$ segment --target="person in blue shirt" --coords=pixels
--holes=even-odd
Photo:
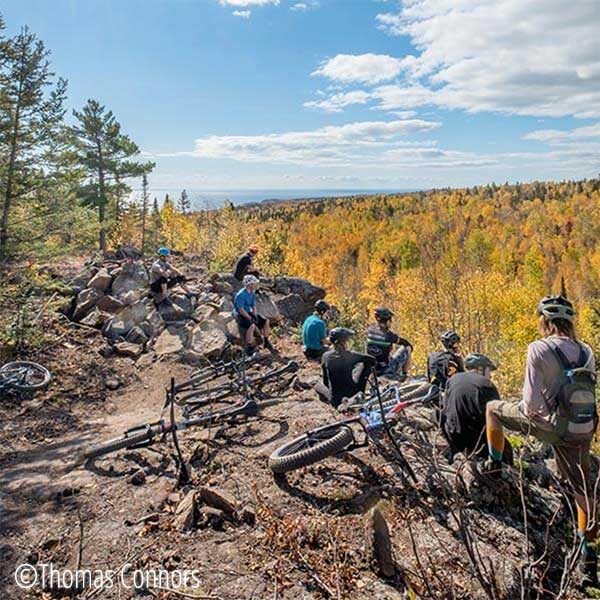
[[[246,275],[243,280],[243,288],[238,291],[234,299],[234,308],[233,313],[239,326],[241,331],[245,331],[246,352],[250,357],[256,350],[255,341],[256,337],[262,338],[264,347],[273,353],[275,350],[268,338],[269,334],[269,321],[257,313],[256,306],[256,291],[259,285],[259,281],[254,275]]]
[[[315,304],[313,314],[306,318],[302,326],[302,336],[303,352],[307,359],[312,360],[320,360],[320,359],[329,343],[327,336],[327,327],[324,318],[325,315],[330,308],[329,304],[323,300],[318,300]]]

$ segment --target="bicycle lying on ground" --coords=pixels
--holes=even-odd
[[[48,369],[36,363],[28,361],[16,361],[4,364],[0,369],[0,393],[5,391],[32,392],[38,391],[45,388],[49,383],[51,379],[51,375]]]
[[[399,460],[404,470],[414,478],[414,474],[392,437],[388,425],[394,422],[405,408],[413,404],[423,404],[435,401],[439,396],[439,389],[435,386],[422,381],[417,387],[411,384],[405,388],[410,391],[403,393],[403,386],[388,385],[380,394],[377,386],[375,393],[376,397],[363,402],[345,404],[349,408],[359,408],[359,415],[313,429],[288,442],[273,452],[269,458],[269,466],[274,473],[286,473],[318,462],[326,458],[367,446],[370,441],[375,441],[383,431],[387,432],[397,451]],[[364,438],[359,441],[352,426],[357,424],[363,430]],[[385,401],[384,398],[393,398]]]

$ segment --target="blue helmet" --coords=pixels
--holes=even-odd
[[[160,256],[169,256],[171,253],[169,249],[169,248],[164,247],[160,247],[157,251],[157,254]]]

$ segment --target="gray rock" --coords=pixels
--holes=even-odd
[[[197,519],[197,513],[196,492],[192,489],[178,505],[176,509],[172,524],[174,529],[183,532],[190,531],[196,525]]]
[[[138,469],[129,477],[128,482],[133,485],[138,486],[143,485],[146,481],[146,475],[143,469]]]
[[[87,288],[78,293],[75,310],[73,316],[73,320],[78,321],[87,315],[97,304],[99,300],[103,295],[102,291],[92,288]]]
[[[122,319],[130,324],[130,328],[140,324],[141,323],[146,320],[152,311],[153,310],[141,301],[138,301],[133,304],[124,308],[119,314]]]
[[[277,322],[281,320],[282,316],[277,307],[271,298],[270,295],[264,292],[258,292],[256,295],[256,309],[257,313],[272,322]]]
[[[232,289],[232,294],[236,293],[243,287],[242,282],[238,280],[230,273],[215,273],[211,278],[211,282],[214,290],[215,284],[220,285],[227,283]]]
[[[118,389],[121,385],[121,383],[118,379],[113,377],[108,377],[104,382],[105,387],[110,390],[114,390]]]
[[[225,515],[223,511],[209,506],[202,506],[198,512],[198,525],[201,527],[205,527],[209,526],[215,529],[220,529],[224,523]]]
[[[134,326],[128,333],[126,336],[126,341],[135,344],[141,345],[142,347],[149,341],[148,337],[140,326]]]
[[[88,267],[75,277],[71,280],[70,285],[72,290],[76,293],[78,293],[87,287],[88,282],[94,275],[98,271],[98,267]]]
[[[106,269],[102,268],[91,278],[87,285],[88,288],[94,288],[100,290],[101,292],[105,292],[109,289],[112,282],[112,277]]]
[[[377,505],[367,513],[367,521],[365,527],[365,534],[367,551],[372,557],[380,573],[386,577],[393,577],[396,571],[396,568],[392,553],[392,547],[389,528],[382,512]]]
[[[219,303],[219,311],[222,312],[229,312],[233,311],[234,306],[232,301],[229,297],[225,296],[226,297],[223,297]]]
[[[169,298],[160,303],[157,308],[161,318],[166,322],[175,322],[187,320],[191,314],[181,307],[179,303],[175,302],[173,298]]]
[[[113,317],[109,314],[98,309],[97,305],[89,314],[80,320],[81,324],[96,328],[100,328],[108,321]]]
[[[147,271],[144,265],[140,263],[135,263],[129,264],[125,263],[122,267],[118,274],[115,278],[112,285],[112,294],[118,298],[120,298],[129,292],[136,291],[144,291],[149,285],[149,280]]]
[[[114,344],[114,348],[117,354],[124,356],[135,358],[141,354],[143,350],[142,346],[134,343],[126,342],[119,342]]]
[[[214,508],[221,510],[226,513],[232,514],[236,514],[236,503],[232,496],[225,492],[216,488],[205,487],[201,487],[198,492],[201,500],[203,503]]]
[[[157,338],[154,345],[154,350],[157,355],[175,353],[183,350],[188,335],[184,329],[177,329],[172,327],[168,327]]]
[[[115,316],[105,323],[102,331],[103,335],[111,340],[115,341],[121,338],[125,338],[125,337],[131,328],[131,323],[125,321],[119,316]]]
[[[231,296],[234,291],[232,284],[226,281],[216,280],[212,285],[212,291],[222,295],[226,295]]]
[[[120,300],[111,295],[106,295],[99,299],[97,306],[102,311],[109,313],[117,313],[125,307],[124,303]]]
[[[298,294],[292,293],[275,300],[275,304],[282,315],[293,323],[300,323],[313,312],[314,304],[306,301]]]
[[[227,344],[227,337],[221,326],[212,321],[204,321],[192,329],[190,340],[190,348],[196,352],[207,358],[220,356]]]
[[[325,297],[325,290],[322,288],[314,285],[304,279],[293,277],[276,277],[273,282],[273,291],[278,294],[286,295],[291,294],[298,294],[304,301],[312,304],[316,301]]]
[[[147,291],[141,288],[137,290],[132,290],[121,295],[121,300],[124,305],[130,305],[134,303],[143,298]]]

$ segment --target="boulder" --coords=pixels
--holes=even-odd
[[[99,310],[109,313],[117,313],[125,307],[124,303],[120,300],[111,295],[106,295],[99,299],[97,306]]]
[[[217,280],[213,282],[211,291],[215,292],[221,295],[226,295],[230,296],[234,293],[234,289],[231,283],[227,281]]]
[[[223,288],[223,284],[229,284],[232,290],[232,294],[236,293],[243,287],[242,282],[237,279],[230,273],[215,273],[211,278],[211,284],[215,290],[215,286]]]
[[[205,527],[209,526],[215,529],[221,529],[224,523],[225,515],[223,511],[209,506],[202,506],[198,512],[198,525],[201,527]]]
[[[141,251],[132,246],[122,246],[115,251],[115,258],[119,260],[123,260],[129,258],[136,260],[140,259],[144,255],[142,255]]]
[[[130,328],[138,325],[147,319],[153,309],[141,301],[138,301],[133,304],[124,308],[119,315],[122,319],[130,324]]]
[[[126,341],[114,344],[114,348],[117,354],[124,356],[135,358],[141,354],[143,350],[142,346],[132,343]]]
[[[131,323],[124,320],[119,316],[115,316],[108,320],[105,324],[102,331],[103,335],[111,340],[115,341],[120,338],[124,338],[132,327]]]
[[[125,263],[113,281],[112,288],[112,294],[118,298],[120,298],[129,292],[144,292],[149,285],[149,280],[147,271],[145,267],[142,263]]]
[[[325,298],[325,291],[322,287],[315,286],[308,281],[307,280],[295,277],[276,277],[273,282],[273,291],[278,294],[286,295],[291,294],[297,294],[306,302],[313,304],[318,300]]]
[[[300,323],[313,312],[314,304],[306,301],[298,294],[292,293],[275,300],[275,304],[282,315],[294,324]]]
[[[97,304],[100,298],[103,296],[102,292],[94,288],[87,288],[78,293],[75,310],[73,314],[73,320],[78,321],[90,313]]]
[[[396,571],[396,568],[392,553],[392,546],[389,528],[383,513],[378,504],[368,512],[365,527],[365,533],[367,552],[372,558],[378,569],[379,573],[385,577],[393,577]]]
[[[229,494],[219,489],[207,487],[201,487],[199,490],[199,495],[202,502],[207,505],[217,509],[221,510],[225,513],[232,514],[236,514],[236,502]]]
[[[271,298],[270,295],[264,292],[258,292],[256,295],[256,310],[258,314],[273,322],[277,322],[281,320],[282,316],[277,307]]]
[[[192,312],[192,307],[191,302],[187,297],[184,301],[178,296],[174,296],[162,301],[157,308],[160,315],[165,322],[174,322],[187,320],[190,316]]]
[[[157,338],[154,345],[154,350],[157,355],[175,353],[183,350],[187,336],[185,329],[177,329],[172,327],[168,327]]]
[[[89,314],[80,320],[80,323],[87,326],[96,328],[100,328],[108,321],[113,317],[110,314],[102,311],[96,306]]]
[[[101,292],[105,292],[109,289],[112,282],[112,277],[106,269],[102,268],[90,279],[87,285],[88,288],[94,288],[100,290]]]
[[[196,492],[192,489],[177,506],[172,524],[174,529],[184,532],[193,529],[197,520],[197,515]]]
[[[213,321],[204,321],[192,329],[190,339],[190,348],[196,352],[207,358],[220,356],[224,350],[228,341],[227,336],[222,327]]]
[[[127,334],[125,338],[127,342],[143,346],[149,341],[149,338],[141,327],[142,326],[134,326]]]
[[[232,301],[229,297],[225,296],[220,300],[219,305],[219,311],[222,312],[229,312],[233,311],[234,306]]]
[[[142,288],[130,291],[122,294],[120,298],[124,305],[130,305],[136,302],[142,298],[147,291]]]
[[[143,325],[147,323],[151,327],[153,332],[153,336],[157,336],[164,329],[165,325],[164,321],[156,309],[152,309],[148,316],[146,320],[142,325],[145,332],[147,331]]]
[[[88,282],[94,275],[98,271],[98,267],[87,267],[80,273],[74,278],[70,282],[70,286],[72,290],[76,293],[80,292],[87,287]]]

